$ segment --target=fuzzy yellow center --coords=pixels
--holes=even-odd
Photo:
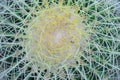
[[[84,31],[85,25],[82,23],[83,19],[82,17],[81,17],[76,13],[73,11],[75,10],[70,7],[65,7],[58,6],[60,7],[54,7],[40,11],[40,13],[32,23],[33,24],[30,30],[32,32],[28,35],[30,35],[31,44],[32,48],[32,54],[33,54],[40,57],[40,58],[46,62],[51,63],[57,63],[62,62],[66,60],[71,60],[75,54],[77,50],[81,46],[80,44],[80,40],[82,43],[84,36]]]

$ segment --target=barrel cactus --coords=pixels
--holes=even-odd
[[[0,80],[119,80],[120,66],[120,24],[120,10],[119,12],[120,6],[120,1],[106,0],[0,0]]]

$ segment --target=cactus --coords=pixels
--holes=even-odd
[[[120,8],[120,1],[114,2],[111,0],[105,1],[107,0],[4,0],[0,2],[0,80],[119,80],[120,64],[119,62],[120,58],[120,25],[119,27],[120,21],[120,13],[118,9]]]

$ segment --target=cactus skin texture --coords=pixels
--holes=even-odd
[[[120,80],[119,76],[120,70],[120,16],[119,11],[120,5],[120,1],[115,2],[112,4],[114,0],[0,0],[0,80]]]

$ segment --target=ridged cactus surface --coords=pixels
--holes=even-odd
[[[115,1],[111,0],[0,0],[0,80],[120,80],[119,76],[120,74],[120,9],[120,1],[118,0]]]

